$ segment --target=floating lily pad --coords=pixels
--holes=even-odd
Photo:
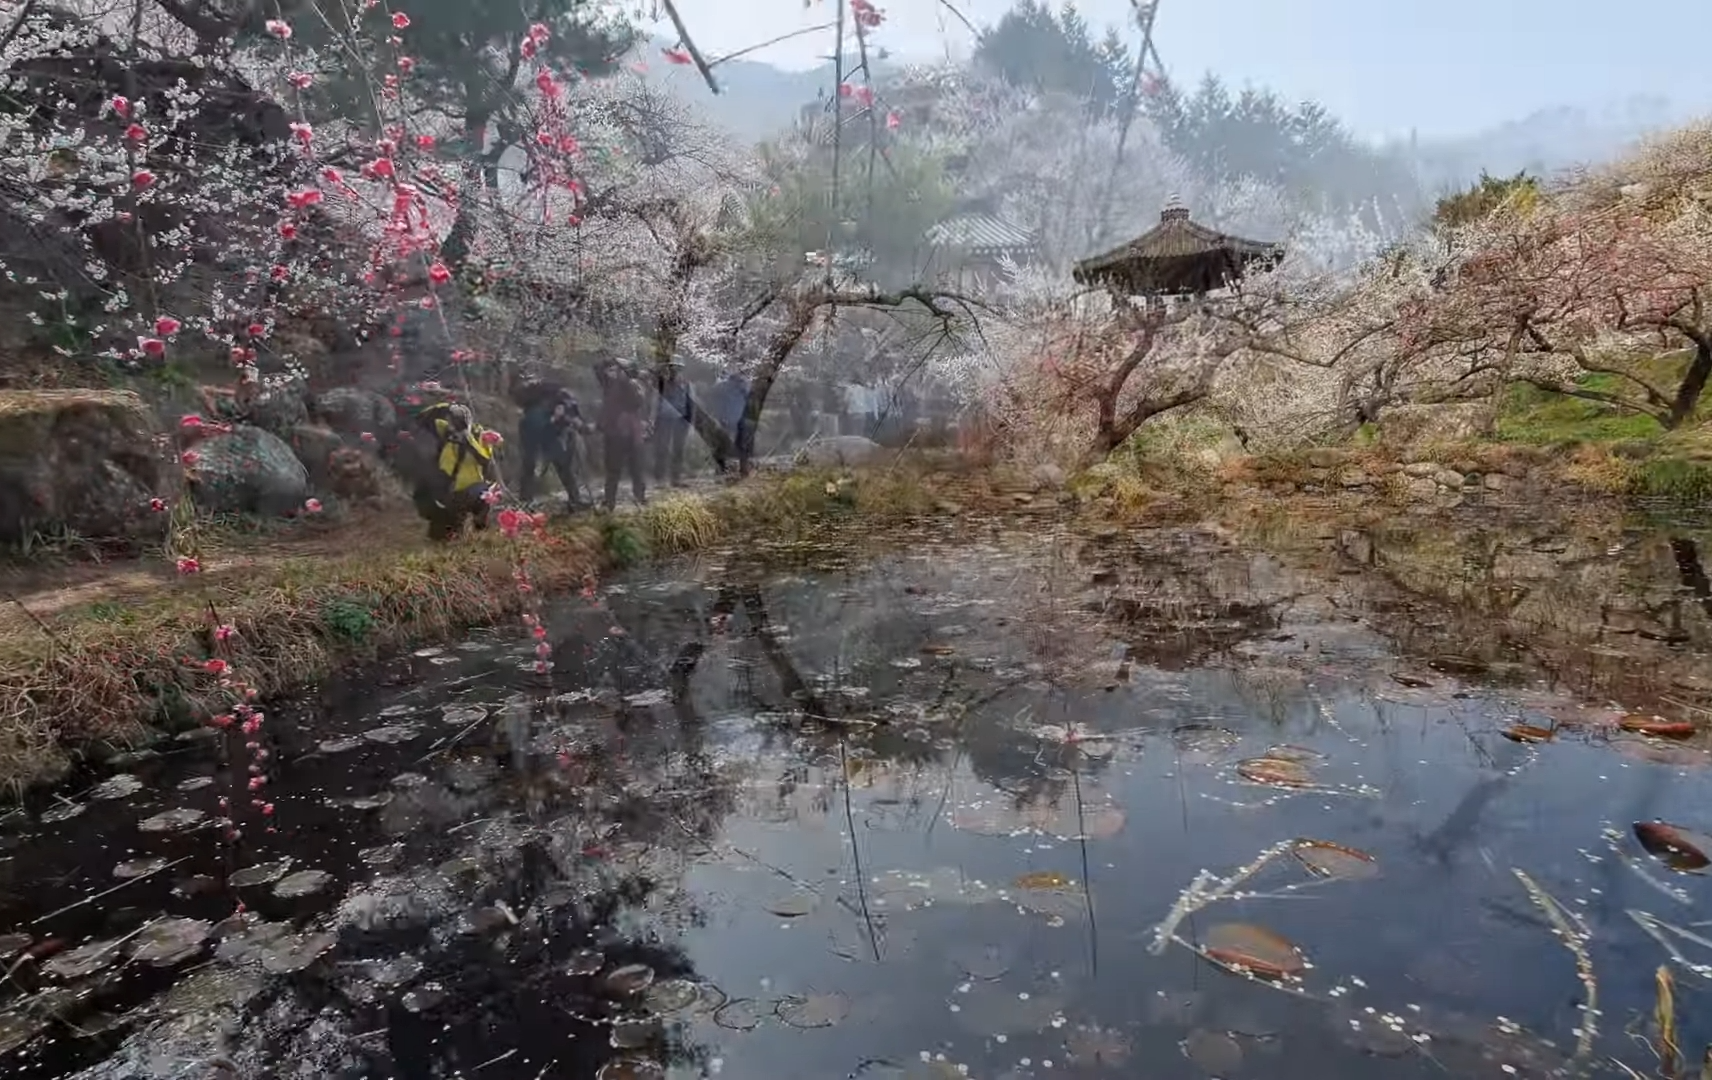
[[[1217,1077],[1228,1076],[1241,1068],[1243,1054],[1240,1044],[1227,1032],[1197,1029],[1190,1032],[1180,1044],[1184,1056],[1210,1075]]]
[[[658,1019],[652,1018],[637,1019],[620,1020],[613,1023],[609,1043],[613,1048],[623,1050],[634,1050],[642,1048],[662,1037],[665,1029]]]
[[[159,967],[170,966],[198,954],[212,931],[212,924],[206,921],[186,918],[170,918],[156,921],[143,930],[133,941],[129,950],[131,959]]]
[[[262,963],[265,970],[277,974],[293,973],[306,969],[321,956],[333,948],[338,939],[334,933],[322,931],[297,934],[284,938],[262,952]]]
[[[1013,963],[1013,954],[1006,946],[990,945],[966,945],[954,946],[951,952],[950,959],[955,968],[969,978],[984,981],[997,981],[1011,970]]]
[[[1268,785],[1294,788],[1311,786],[1312,780],[1308,770],[1299,762],[1275,757],[1258,757],[1244,760],[1237,765],[1238,775],[1251,782]]]
[[[636,994],[648,988],[654,980],[655,973],[652,967],[641,963],[622,966],[608,973],[601,982],[607,991],[617,996],[628,996]]]
[[[1280,744],[1268,748],[1263,757],[1269,759],[1292,762],[1303,765],[1308,765],[1324,761],[1326,756],[1317,750],[1292,744]]]
[[[121,773],[113,776],[89,790],[89,798],[97,800],[112,800],[127,797],[142,790],[145,784],[133,774]]]
[[[776,1007],[776,1014],[782,1022],[792,1027],[805,1029],[829,1027],[841,1022],[848,1017],[850,1010],[850,1000],[842,994],[830,993],[788,997],[781,1000]]]
[[[259,864],[238,870],[228,878],[228,884],[238,888],[270,884],[285,876],[293,862],[292,858],[288,856],[275,861]]]
[[[1687,722],[1671,721],[1662,717],[1637,714],[1630,714],[1619,718],[1618,725],[1622,731],[1663,738],[1688,738],[1695,734],[1696,728],[1694,724]]]
[[[1295,858],[1316,877],[1350,880],[1369,878],[1378,875],[1378,865],[1373,856],[1364,852],[1328,841],[1308,839],[1297,840],[1293,853]]]
[[[974,1033],[988,1037],[1033,1033],[1047,1030],[1061,1020],[1061,1002],[1055,997],[1016,991],[990,983],[974,986],[970,992],[956,995],[951,1001],[958,1023]]]
[[[565,973],[576,976],[584,976],[598,973],[605,965],[605,954],[598,949],[587,948],[574,951],[567,961],[565,967]]]
[[[129,880],[147,876],[157,872],[169,864],[167,859],[159,857],[148,857],[127,860],[116,865],[113,871],[114,876],[122,880]]]
[[[355,749],[363,744],[363,739],[356,737],[336,737],[319,742],[318,750],[323,753],[331,754],[342,753]]]
[[[333,881],[333,876],[324,870],[308,869],[293,873],[279,880],[272,890],[276,897],[291,899],[304,897],[320,891]]]
[[[1211,959],[1223,965],[1242,969],[1264,978],[1280,979],[1298,975],[1306,968],[1305,960],[1296,946],[1275,932],[1250,924],[1231,923],[1215,925],[1208,930],[1202,942],[1203,951]]]
[[[373,742],[389,745],[401,744],[417,737],[419,733],[419,727],[409,724],[394,724],[374,728],[362,733],[362,737]]]
[[[432,1009],[442,1003],[447,995],[443,986],[437,982],[429,982],[404,994],[400,1000],[405,1009],[413,1013],[421,1013]]]
[[[762,1023],[764,1015],[762,1006],[754,999],[730,999],[713,1012],[714,1023],[725,1029],[737,1031],[752,1031]]]
[[[364,849],[358,853],[358,859],[366,865],[383,868],[393,866],[403,857],[404,849],[402,841]]]
[[[407,772],[394,776],[390,782],[393,787],[402,790],[408,790],[425,786],[430,782],[427,777],[419,773]]]
[[[106,967],[115,961],[120,955],[120,942],[116,940],[98,940],[58,954],[44,963],[42,969],[45,973],[58,978],[69,980],[84,978]]]
[[[62,822],[80,815],[87,809],[86,804],[64,802],[42,812],[39,820],[44,824],[52,824]]]
[[[648,990],[645,1000],[645,1006],[649,1012],[658,1015],[668,1015],[692,1008],[701,998],[701,986],[694,982],[682,979],[671,979],[654,983]]]
[[[1673,870],[1686,873],[1696,873],[1712,865],[1708,852],[1712,852],[1712,837],[1694,830],[1658,821],[1633,823],[1633,831],[1642,848]]]
[[[5,1055],[25,1045],[48,1026],[46,1020],[20,1010],[16,1011],[0,1012],[0,1055]]]
[[[371,810],[385,807],[393,801],[394,793],[390,791],[383,791],[371,795],[355,797],[345,801],[344,805],[356,810]]]
[[[213,965],[206,965],[184,977],[148,1006],[151,1011],[167,1017],[192,1013],[202,1013],[219,1007],[242,1005],[260,993],[266,984],[264,976],[252,969]]]
[[[485,706],[477,705],[467,705],[465,706],[448,706],[443,708],[441,714],[442,722],[452,726],[466,727],[487,718],[490,712]]]
[[[388,988],[400,987],[410,982],[420,975],[425,965],[414,955],[403,954],[389,960],[370,964],[368,970],[369,975],[378,985]]]
[[[266,921],[252,915],[246,915],[227,920],[219,929],[224,936],[216,949],[216,956],[221,960],[236,964],[260,960],[265,953],[291,936],[291,926],[287,923]]]
[[[145,832],[167,832],[183,830],[202,822],[207,816],[203,810],[188,808],[178,808],[165,811],[143,820],[138,823],[139,830]]]
[[[213,777],[205,776],[197,776],[184,779],[176,785],[176,789],[181,792],[188,792],[198,790],[213,785],[215,781]]]
[[[1073,1029],[1065,1041],[1065,1049],[1072,1063],[1089,1067],[1117,1067],[1122,1065],[1129,1056],[1131,1048],[1128,1040],[1122,1033],[1115,1030],[1091,1025],[1082,1025]]]
[[[775,898],[767,903],[767,911],[780,917],[793,918],[804,916],[812,912],[818,905],[818,897],[804,889]]]
[[[9,933],[0,936],[0,962],[8,961],[26,949],[33,943],[33,939],[29,934],[21,933]]]
[[[649,1059],[633,1057],[609,1061],[600,1068],[595,1075],[595,1080],[664,1080],[667,1074],[663,1066]]]
[[[424,647],[416,650],[411,654],[415,657],[427,659],[443,655],[445,650],[439,647]]]

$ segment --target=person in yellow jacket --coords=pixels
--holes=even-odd
[[[417,485],[414,500],[419,513],[428,523],[430,540],[449,541],[462,527],[467,518],[477,531],[487,528],[491,498],[500,490],[494,448],[497,443],[480,425],[474,423],[467,405],[442,403],[425,408],[418,417],[436,438],[434,470]]]

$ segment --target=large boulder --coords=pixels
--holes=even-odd
[[[839,435],[815,441],[804,447],[799,458],[806,464],[816,466],[857,466],[866,464],[876,459],[885,449],[878,443],[865,437],[853,435]]]
[[[300,424],[291,429],[287,440],[297,458],[303,465],[308,474],[311,487],[317,490],[326,490],[331,476],[331,461],[334,454],[346,446],[344,438],[337,432],[327,427],[311,424]]]
[[[237,424],[229,433],[217,434],[201,441],[195,448],[199,458],[189,473],[199,507],[216,512],[257,514],[267,516],[283,515],[301,508],[310,491],[308,471],[285,440],[257,427]]]
[[[391,401],[378,392],[358,387],[335,387],[316,396],[313,402],[313,413],[322,424],[341,434],[359,437],[364,434],[377,435],[396,430],[399,421],[398,412]]]
[[[73,534],[94,541],[139,541],[164,536],[168,515],[151,509],[151,500],[164,492],[168,475],[164,453],[156,442],[155,422],[140,397],[127,391],[75,390],[0,390],[0,542],[18,544],[49,533]]]
[[[309,411],[305,388],[301,381],[293,380],[282,385],[271,387],[261,392],[251,407],[248,420],[251,424],[275,435],[285,437],[294,427],[309,422]]]

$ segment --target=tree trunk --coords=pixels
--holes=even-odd
[[[1100,417],[1095,439],[1086,456],[1087,463],[1094,464],[1102,461],[1123,444],[1147,421],[1165,413],[1203,400],[1208,394],[1208,386],[1197,385],[1161,399],[1139,402],[1120,417],[1115,415],[1115,401],[1109,408],[1106,399],[1100,402]]]
[[[1673,400],[1664,424],[1667,430],[1674,430],[1693,416],[1701,397],[1712,374],[1712,336],[1707,336],[1696,342],[1695,355]]]
[[[745,403],[744,422],[740,427],[738,445],[739,475],[746,478],[752,471],[756,436],[767,399],[780,371],[812,323],[818,304],[802,304],[792,308],[787,321],[773,336],[763,354],[760,366],[753,376]]]

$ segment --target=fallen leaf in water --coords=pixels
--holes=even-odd
[[[296,872],[279,880],[273,889],[273,895],[282,898],[300,898],[318,892],[333,881],[333,876],[324,870],[309,869]]]
[[[284,877],[293,862],[292,858],[288,856],[272,862],[260,864],[238,870],[231,875],[227,883],[234,887],[246,887],[273,883]]]
[[[212,931],[212,924],[206,921],[186,918],[169,918],[152,923],[133,939],[129,952],[132,959],[159,967],[171,966],[198,953]]]
[[[134,775],[122,773],[113,776],[89,790],[89,798],[97,800],[112,800],[126,797],[142,790],[144,786],[141,780]]]
[[[1019,876],[1014,883],[1015,887],[1022,889],[1045,890],[1063,889],[1071,884],[1071,880],[1064,875],[1055,871],[1034,871]]]
[[[1402,686],[1414,689],[1421,689],[1432,688],[1434,684],[1430,681],[1414,676],[1394,672],[1389,675],[1392,680]]]
[[[329,754],[342,753],[357,748],[363,744],[362,739],[357,737],[340,737],[321,741],[318,747],[320,752]]]
[[[829,993],[784,998],[776,1005],[776,1014],[780,1020],[789,1026],[802,1029],[829,1027],[841,1022],[850,1014],[850,1003],[843,994]]]
[[[9,933],[0,936],[0,962],[10,961],[14,956],[28,948],[33,940],[30,935],[23,933]]]
[[[1549,741],[1554,738],[1554,732],[1550,729],[1527,724],[1517,723],[1503,730],[1504,737],[1512,741],[1520,743],[1541,743]]]
[[[923,645],[921,652],[927,655],[939,657],[945,657],[953,655],[956,651],[955,647],[947,644],[936,644]]]
[[[183,792],[189,792],[213,785],[215,781],[213,777],[207,776],[193,776],[180,781],[176,786],[177,790]]]
[[[432,1009],[444,1001],[447,995],[443,986],[437,982],[430,982],[406,992],[399,1001],[407,1011],[419,1014]]]
[[[441,719],[446,724],[461,727],[466,727],[487,718],[489,711],[486,707],[477,705],[467,706],[447,706],[442,709]]]
[[[1621,717],[1618,722],[1619,728],[1626,732],[1664,738],[1688,738],[1695,734],[1697,728],[1692,723],[1667,720],[1663,717],[1638,714],[1630,714]]]
[[[1287,787],[1311,787],[1312,780],[1308,770],[1299,762],[1273,757],[1249,758],[1237,764],[1238,776],[1255,783]]]
[[[1698,872],[1712,864],[1712,859],[1707,853],[1712,847],[1712,837],[1671,824],[1656,821],[1634,823],[1633,831],[1642,848],[1673,870],[1687,873]]]
[[[614,1049],[625,1050],[635,1050],[643,1048],[664,1035],[664,1028],[658,1019],[651,1018],[616,1020],[612,1025],[609,1043]]]
[[[1202,1029],[1195,1029],[1188,1034],[1180,1044],[1183,1055],[1204,1071],[1216,1077],[1227,1076],[1241,1068],[1243,1057],[1241,1047],[1232,1036],[1225,1032]]]
[[[666,1073],[661,1065],[651,1060],[643,1058],[624,1058],[607,1062],[595,1073],[595,1080],[664,1080]]]
[[[1305,960],[1295,945],[1273,931],[1251,924],[1232,923],[1215,925],[1208,930],[1202,942],[1202,949],[1207,957],[1223,965],[1245,969],[1255,975],[1266,978],[1277,979],[1297,976],[1306,968]]]
[[[1328,841],[1312,839],[1301,839],[1296,841],[1292,854],[1316,877],[1350,880],[1369,878],[1378,875],[1378,866],[1374,857],[1367,853]]]
[[[25,1045],[37,1034],[47,1027],[47,1021],[21,1011],[0,1012],[0,1055],[4,1055]]]
[[[165,832],[181,830],[201,822],[207,815],[204,811],[190,808],[180,808],[162,812],[139,822],[138,827],[141,832]]]

